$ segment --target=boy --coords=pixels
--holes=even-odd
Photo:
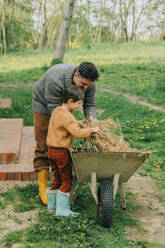
[[[92,127],[81,128],[79,123],[72,114],[75,110],[79,108],[81,104],[84,97],[84,93],[82,89],[75,85],[70,85],[64,92],[64,99],[63,104],[55,109],[52,114],[49,124],[47,139],[48,151],[48,157],[50,160],[53,173],[53,180],[51,190],[57,190],[55,195],[56,199],[56,215],[61,216],[76,215],[77,213],[72,212],[69,207],[69,200],[70,192],[72,184],[72,171],[70,154],[67,148],[71,148],[72,146],[73,137],[80,138],[84,138],[89,136],[93,133],[99,132],[99,127],[91,128]]]

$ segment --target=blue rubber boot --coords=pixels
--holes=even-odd
[[[47,196],[48,202],[47,209],[52,210],[56,210],[56,196],[57,190],[50,190],[50,188],[48,188],[47,191]]]
[[[70,193],[64,193],[58,190],[56,194],[56,216],[70,216],[68,215],[77,216],[78,214],[78,213],[71,211],[70,208],[69,201]]]

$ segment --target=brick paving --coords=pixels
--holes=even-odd
[[[10,108],[11,106],[11,99],[9,98],[1,98],[0,101],[0,108]]]
[[[35,143],[33,129],[33,127],[23,127],[23,120],[21,119],[1,119],[0,122],[0,147],[1,155],[3,155],[5,163],[1,163],[0,166],[0,180],[21,180],[25,181],[32,180],[36,180],[36,175],[34,171],[33,164],[33,158]],[[5,155],[2,154],[7,154],[9,155],[14,153],[12,152],[15,151],[17,146],[17,152],[19,147],[20,154],[19,158],[16,162],[14,161],[7,163]],[[18,139],[18,135],[21,142],[19,144]],[[15,131],[15,135],[14,136],[13,130]],[[14,142],[17,145],[13,145]],[[5,134],[7,135],[6,137],[5,139]],[[2,140],[6,142],[3,143]],[[12,151],[12,149],[15,149],[15,150]]]

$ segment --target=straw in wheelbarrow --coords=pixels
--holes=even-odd
[[[112,118],[108,118],[102,121],[97,121],[94,123],[92,123],[88,121],[84,122],[88,127],[92,127],[99,126],[101,131],[98,133],[93,134],[87,138],[85,138],[85,142],[84,147],[85,148],[97,151],[108,152],[125,152],[136,151],[138,150],[129,147],[128,143],[123,140],[121,132],[121,127],[119,123],[114,122]],[[116,135],[114,132],[118,130],[120,132],[120,136]]]

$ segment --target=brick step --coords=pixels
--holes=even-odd
[[[11,99],[9,98],[0,98],[0,108],[10,108],[11,106]]]
[[[15,163],[9,164],[0,164],[0,180],[24,180],[22,181],[34,180],[36,179],[36,175],[34,171],[33,164],[34,150],[35,146],[34,133],[33,127],[23,127],[23,133],[21,147],[20,160],[18,164],[13,164]]]
[[[4,164],[17,163],[19,162],[20,154],[21,143],[22,139],[23,125],[23,119],[0,119],[0,164]]]

